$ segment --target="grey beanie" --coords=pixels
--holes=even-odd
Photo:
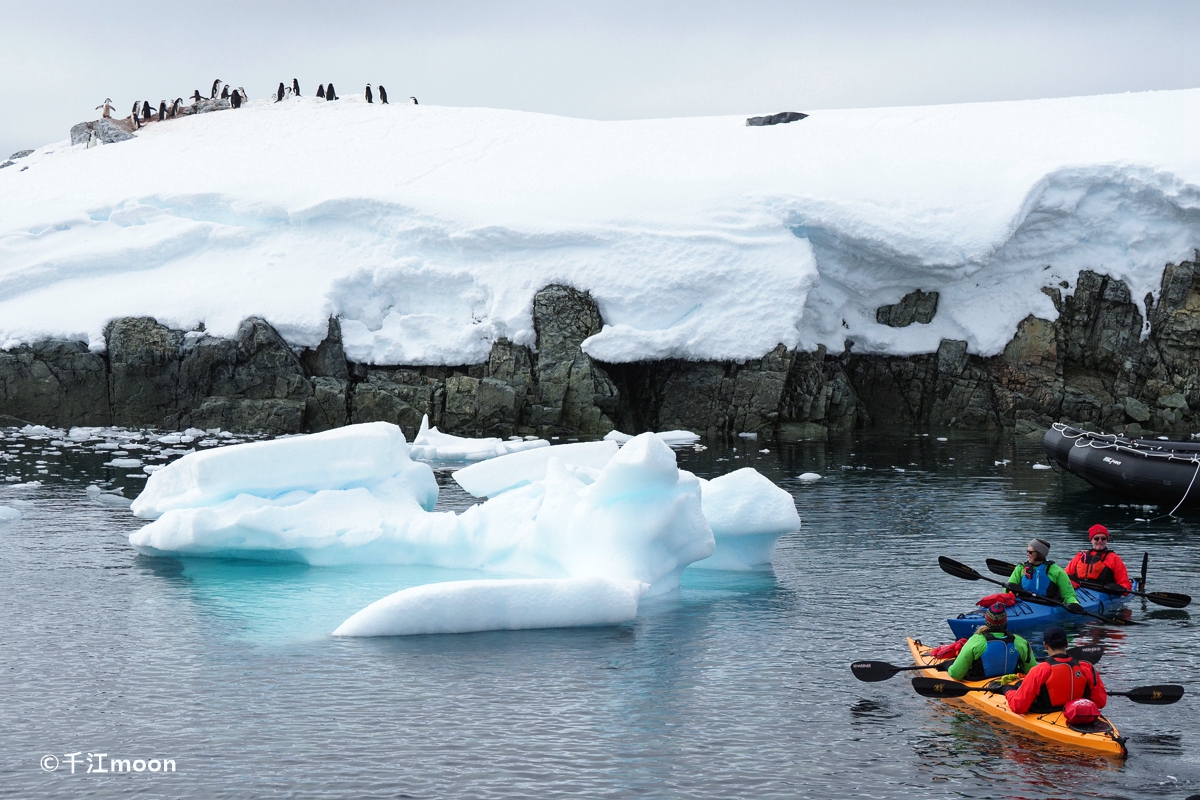
[[[1028,547],[1037,551],[1040,555],[1042,559],[1046,559],[1050,548],[1049,542],[1039,538],[1034,538],[1029,543]]]

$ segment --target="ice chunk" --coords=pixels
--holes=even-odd
[[[428,466],[412,462],[400,427],[384,421],[348,426],[316,434],[264,441],[191,453],[152,474],[145,489],[133,505],[134,514],[152,520],[170,510],[216,505],[242,494],[268,499],[301,489],[311,492],[358,487],[400,477],[418,488],[416,500],[426,509],[433,509],[437,495],[436,483]]]
[[[792,496],[752,468],[744,468],[709,481],[701,481],[703,512],[714,533],[716,547],[712,556],[693,565],[698,568],[715,569],[754,569],[769,566],[776,542],[784,534],[799,530],[801,521]]]
[[[1051,465],[1039,463],[1034,463],[1031,467],[1035,470],[1048,470],[1052,469]]]
[[[684,430],[673,430],[654,433],[666,443],[672,445],[680,445],[693,444],[699,440],[700,436],[692,432]],[[607,441],[614,441],[622,445],[632,439],[633,435],[614,430],[602,437]]]
[[[757,432],[742,432],[737,434],[741,438],[749,440],[757,440],[758,436]]]
[[[550,459],[558,459],[565,464],[598,470],[604,468],[620,449],[615,442],[602,441],[556,445],[508,455],[471,465],[455,472],[453,478],[466,491],[476,497],[490,497],[516,487],[545,479],[546,466]]]
[[[549,442],[535,437],[530,440],[514,437],[507,441],[499,438],[483,438],[475,439],[456,436],[440,432],[436,427],[429,427],[427,414],[422,419],[421,427],[410,447],[411,458],[422,460],[455,461],[477,461],[492,458],[526,450],[549,446]]]
[[[373,603],[350,617],[333,632],[338,636],[381,636],[456,633],[497,630],[616,625],[636,617],[639,600],[649,586],[635,581],[619,581],[591,577],[572,579],[524,579],[456,581],[425,585],[399,591]]]
[[[823,479],[820,474],[812,472],[805,472],[798,476],[797,479],[802,482],[813,482]]]
[[[124,468],[138,467],[142,465],[142,460],[135,458],[115,458],[110,461],[104,463],[104,466]]]
[[[22,518],[21,512],[15,508],[8,506],[0,506],[0,523],[12,522]]]

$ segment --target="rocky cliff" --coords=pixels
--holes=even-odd
[[[1146,320],[1123,283],[1093,271],[1080,271],[1076,283],[1043,288],[1060,312],[1057,321],[1026,317],[1001,355],[985,358],[969,354],[963,341],[943,340],[936,353],[903,357],[779,349],[746,363],[665,361],[607,365],[583,353],[580,343],[601,330],[602,318],[590,295],[565,286],[545,286],[533,301],[537,350],[496,341],[486,363],[459,367],[382,367],[346,362],[337,319],[330,320],[327,338],[316,348],[295,352],[264,319],[246,319],[234,340],[170,329],[149,318],[121,318],[108,325],[106,354],[90,353],[81,342],[50,340],[0,353],[0,414],[42,424],[218,428],[286,433],[323,430],[353,422],[387,420],[400,424],[411,438],[424,414],[445,431],[469,435],[560,434],[602,435],[616,426],[628,431],[684,428],[718,435],[752,430],[783,438],[804,438],[875,424],[981,429],[1006,427],[1030,432],[1058,421],[1133,435],[1192,432],[1194,409],[1200,409],[1200,258],[1165,267],[1159,295],[1145,297]],[[878,321],[892,325],[928,324],[937,313],[937,294],[916,291],[897,304],[878,309]]]

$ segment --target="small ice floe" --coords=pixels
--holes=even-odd
[[[144,473],[151,474],[159,470],[163,469],[166,465],[160,464],[155,465],[146,465],[142,467]]]
[[[135,458],[115,458],[110,461],[104,463],[104,466],[122,468],[130,468],[143,466],[141,459]]]
[[[9,487],[13,489],[28,489],[37,488],[42,485],[40,481],[35,480],[22,483],[18,482]]]
[[[656,436],[669,445],[692,445],[700,440],[700,436],[692,432],[684,430],[673,430],[654,433]],[[623,445],[635,436],[614,430],[602,437],[607,441],[613,441]]]
[[[88,497],[92,500],[103,505],[118,507],[129,507],[133,501],[120,495],[123,490],[121,488],[106,490],[95,484],[90,484],[85,490]]]
[[[1006,466],[1011,463],[1011,459],[1003,459],[994,462],[994,466]]]
[[[414,459],[424,461],[479,461],[522,451],[549,446],[549,442],[535,437],[530,440],[524,440],[519,437],[510,437],[508,441],[498,438],[484,438],[474,439],[442,433],[435,427],[430,428],[427,414],[422,419],[420,428],[409,448],[410,455]]]
[[[945,437],[937,437],[937,441],[942,442],[947,442],[949,438]]]
[[[5,523],[15,521],[22,518],[21,512],[15,508],[8,506],[0,506],[0,523]]]
[[[823,476],[817,473],[811,472],[807,472],[798,476],[797,479],[802,482],[814,482],[822,479]],[[852,468],[851,466],[846,468]]]
[[[757,440],[758,436],[757,432],[738,432],[738,437],[749,440]]]
[[[892,469],[897,472],[902,473],[906,472],[906,468],[897,467],[893,466]]]
[[[375,602],[350,617],[334,631],[334,636],[395,636],[425,634],[449,634],[485,631],[616,625],[635,618],[639,602],[649,584],[631,580],[613,580],[597,577],[580,578],[549,579],[468,580],[430,584],[402,590]]]
[[[1035,470],[1048,470],[1052,469],[1051,465],[1044,464],[1040,463],[1034,463],[1031,467]]]
[[[761,454],[767,454],[771,451],[768,449],[762,449],[758,451]]]

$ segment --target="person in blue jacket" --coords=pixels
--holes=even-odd
[[[1058,600],[1068,607],[1079,607],[1074,588],[1067,573],[1055,563],[1047,560],[1050,544],[1043,539],[1033,538],[1027,547],[1027,560],[1015,567],[1008,581],[1008,589],[1018,595],[1021,590],[1053,600]]]
[[[1017,673],[1028,673],[1037,663],[1028,642],[1020,636],[1007,632],[1007,612],[1004,603],[996,602],[985,611],[985,623],[963,646],[955,660],[948,669],[948,676],[955,680],[979,680]]]

